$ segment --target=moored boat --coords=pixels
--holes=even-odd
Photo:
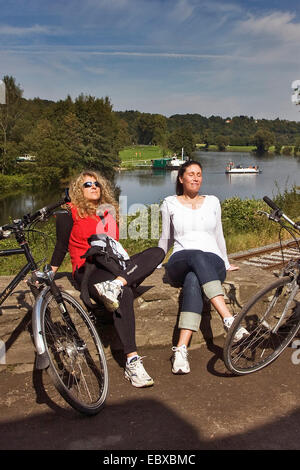
[[[152,164],[152,168],[155,169],[166,169],[167,167],[167,163],[171,160],[170,157],[167,157],[163,158],[155,159],[151,160]]]
[[[177,155],[175,154],[171,157],[167,157],[156,159],[151,160],[153,169],[160,169],[175,170],[180,168],[183,163],[189,159],[189,157],[185,155],[184,154],[184,150],[182,147],[182,152],[181,159],[177,158]]]
[[[258,165],[251,165],[247,167],[243,167],[240,165],[235,166],[233,162],[229,162],[229,163],[226,168],[225,171],[226,174],[258,174],[262,172]]]
[[[179,169],[184,162],[186,160],[179,159],[175,156],[173,156],[167,163],[167,168],[172,170],[173,169]]]

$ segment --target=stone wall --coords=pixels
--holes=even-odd
[[[158,269],[142,283],[136,291],[134,304],[136,320],[136,336],[138,348],[141,353],[143,346],[174,345],[178,336],[177,322],[180,309],[181,289],[173,287],[167,281],[164,268]],[[22,282],[16,289],[12,296],[8,298],[0,310],[0,340],[5,341],[6,351],[6,365],[27,364],[30,370],[35,358],[34,348],[31,338],[31,311],[33,303],[33,299],[26,283]],[[240,266],[240,270],[228,272],[224,287],[226,301],[234,314],[239,312],[243,304],[261,287],[274,279],[274,275],[259,268],[252,267],[233,261]],[[193,334],[192,345],[200,345],[209,339],[224,336],[223,326],[218,314],[206,304],[204,310],[199,331]],[[100,309],[97,320],[97,327],[102,338],[107,357],[111,357],[111,351],[122,349],[120,341],[111,322],[110,314]],[[57,284],[79,300],[79,293],[74,287],[70,274],[66,273],[57,273]],[[12,277],[4,276],[0,278],[0,291],[2,291]]]

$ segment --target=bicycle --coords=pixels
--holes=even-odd
[[[27,262],[0,295],[0,307],[16,287],[27,275],[31,270],[31,276],[27,282],[35,298],[32,313],[32,320],[33,340],[36,351],[35,367],[39,370],[46,369],[56,389],[69,405],[83,414],[92,415],[98,413],[103,406],[108,392],[108,373],[105,355],[101,341],[91,318],[76,299],[59,288],[55,282],[51,266],[47,265],[40,271],[32,253],[28,239],[28,234],[36,231],[33,225],[39,222],[48,220],[56,208],[70,201],[67,189],[65,197],[57,203],[43,208],[32,214],[25,215],[9,224],[0,227],[0,240],[14,236],[19,246],[18,248],[0,250],[0,256],[4,257],[22,254],[26,257]]]
[[[277,279],[254,295],[236,316],[234,322],[227,335],[224,345],[223,355],[225,364],[229,371],[237,375],[245,375],[259,370],[265,367],[276,359],[290,343],[300,329],[300,257],[295,259],[291,259],[283,268]],[[300,223],[292,220],[287,216],[281,210],[272,200],[266,196],[262,199],[274,210],[270,213],[263,211],[258,211],[280,225],[279,236],[282,229],[288,230],[296,242],[297,248],[300,254],[300,246],[297,237],[300,233]],[[234,342],[235,333],[240,326],[245,327],[250,335],[244,337],[238,342]],[[282,257],[284,251],[281,246]]]

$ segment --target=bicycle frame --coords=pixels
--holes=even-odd
[[[0,257],[12,256],[21,254],[25,255],[28,262],[13,279],[0,295],[0,307],[2,304],[12,292],[15,288],[25,277],[29,272],[37,269],[37,266],[31,254],[28,243],[24,242],[20,248],[8,249],[0,250]]]
[[[276,325],[272,330],[273,333],[276,334],[284,319],[292,301],[297,292],[297,291],[299,288],[297,283],[295,279],[294,281],[294,285],[295,284],[290,293],[289,298],[283,311]]]

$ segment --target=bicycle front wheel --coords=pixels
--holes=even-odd
[[[237,316],[227,335],[224,346],[224,361],[226,366],[229,370],[237,375],[249,374],[266,366],[279,356],[281,352],[285,349],[296,334],[300,326],[300,304],[295,300],[296,296],[299,292],[299,287],[287,276],[277,280],[257,293],[248,303]],[[247,329],[249,335],[238,342],[234,342],[234,337],[237,330],[241,326]]]
[[[99,412],[104,404],[108,390],[108,373],[105,355],[100,338],[89,316],[78,302],[71,296],[65,292],[61,292],[67,312],[63,312],[50,291],[43,302],[41,316],[43,337],[50,364],[48,368],[48,372],[56,388],[63,398],[76,410],[87,415],[93,415]]]

